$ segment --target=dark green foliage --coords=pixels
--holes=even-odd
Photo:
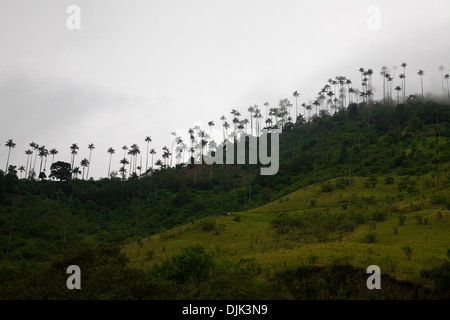
[[[366,234],[361,241],[361,242],[366,243],[375,243],[376,241],[376,235],[374,233],[370,232]]]

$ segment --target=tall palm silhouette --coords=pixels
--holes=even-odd
[[[402,88],[400,86],[396,86],[394,90],[398,91],[397,92],[397,101],[399,105],[400,103],[400,91],[402,91]]]
[[[119,170],[119,171],[122,175],[122,180],[124,180],[126,175],[127,170],[126,170],[125,166],[129,164],[128,160],[124,157],[120,162],[122,165],[122,166]]]
[[[293,96],[295,99],[296,116],[295,118],[297,118],[298,114],[297,103],[298,105],[298,97],[301,95],[297,92],[299,91],[295,91],[293,94]]]
[[[216,126],[215,125],[214,121],[210,121],[209,120],[208,125],[210,129],[210,137],[212,137],[212,127]],[[178,145],[178,142],[177,143]]]
[[[90,150],[88,162],[87,173],[86,180],[90,179],[89,178],[89,171],[91,163],[91,158],[92,152],[95,148],[94,144],[92,143],[88,145],[89,150]]]
[[[148,169],[148,163],[149,147],[149,143],[153,142],[152,141],[152,140],[150,136],[148,136],[145,139],[146,144],[147,142],[146,160],[146,172]]]
[[[52,157],[51,166],[54,162],[54,159],[55,155],[56,155],[60,152],[56,149],[54,148],[49,151],[50,155],[52,155]]]
[[[447,84],[447,91],[449,102],[450,105],[450,95],[449,80],[450,76],[449,74],[445,74],[444,79],[446,80]]]
[[[22,175],[24,171],[26,171],[25,167],[22,165],[18,168],[18,171],[20,171],[20,179],[22,179]]]
[[[405,76],[404,74],[400,74],[399,77],[401,80],[401,89],[403,92],[403,103],[405,103],[405,97],[404,93],[405,87]]]
[[[156,155],[156,151],[153,147],[150,151],[151,156],[152,154],[151,163],[151,168],[153,169],[154,164],[153,160],[154,158],[155,153]]]
[[[85,170],[89,165],[89,163],[88,159],[85,158],[81,160],[80,164],[82,168],[82,180],[84,180],[84,176]]]
[[[8,151],[8,155],[6,165],[5,173],[7,173],[9,162],[11,149],[15,148],[16,144],[14,143],[12,139],[8,139],[10,140],[7,140],[5,146],[9,148]]]
[[[424,73],[424,71],[423,70],[419,70],[418,73],[419,77],[420,75],[421,84],[422,100],[422,102],[424,98],[423,85],[423,78],[422,80]]]
[[[109,147],[107,151],[108,152],[110,156],[108,170],[108,176],[106,177],[110,178],[110,172],[111,164],[112,156],[115,152],[115,150],[111,147]]]
[[[33,151],[30,149],[29,149],[25,151],[25,153],[27,156],[27,161],[25,174],[25,178],[28,177],[28,171],[29,173],[28,166],[30,158],[30,155],[32,158]],[[30,164],[30,168],[31,170],[31,166]]]
[[[407,102],[406,101],[406,70],[407,64],[408,63],[404,62],[400,65],[403,67],[403,103]]]
[[[40,164],[39,177],[41,176],[42,170],[43,159],[48,156],[48,150],[44,147],[46,146],[40,146],[39,149]],[[45,167],[44,170],[45,172]]]
[[[249,109],[247,109],[250,115],[251,131],[251,135],[253,135],[253,116],[255,109],[255,107],[251,106],[249,107],[247,108]]]
[[[35,158],[33,166],[33,171],[35,172],[36,161],[38,156],[38,152],[37,151],[39,147],[39,144],[32,142],[31,142],[29,146],[33,148],[35,154]],[[31,166],[30,164],[30,168],[31,169]],[[30,170],[30,172],[32,171]]]
[[[74,163],[75,157],[77,154],[78,152],[76,151],[80,149],[79,148],[77,144],[75,143],[74,143],[70,146],[72,158],[71,160],[71,164],[72,168],[74,167]]]

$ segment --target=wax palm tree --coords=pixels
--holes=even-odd
[[[154,163],[153,161],[154,157],[155,153],[156,155],[156,151],[153,147],[150,151],[151,156],[152,154],[151,165],[152,170],[154,165]]]
[[[22,164],[18,169],[19,172],[20,170],[20,179],[22,179],[22,175],[25,170],[26,170],[24,166]]]
[[[126,156],[126,152],[128,149],[128,148],[125,144],[122,148],[123,151],[124,149],[124,159]]]
[[[76,151],[80,149],[79,148],[77,144],[75,143],[74,143],[70,146],[72,157],[71,164],[73,168],[74,164],[75,157],[77,154],[78,152]]]
[[[92,152],[95,148],[94,144],[92,143],[88,145],[88,147],[90,151],[88,162],[87,173],[86,180],[90,179],[89,178],[89,171],[91,163],[91,156]]]
[[[33,170],[35,173],[36,160],[37,162],[38,153],[37,151],[39,147],[39,144],[33,142],[28,145],[33,148],[35,154],[35,158],[33,166]],[[31,165],[30,163],[30,167],[31,169]],[[30,171],[31,173],[31,170]]]
[[[264,105],[266,108],[266,120],[268,117],[268,111],[269,103],[267,102],[265,102]]]
[[[444,79],[446,80],[447,84],[447,90],[449,102],[450,105],[450,95],[449,80],[450,76],[449,74],[445,74]]]
[[[30,158],[31,155],[32,157],[33,151],[29,149],[25,151],[25,153],[27,156],[27,161],[25,173],[25,178],[29,175],[27,175],[28,173],[28,165]],[[31,165],[30,168],[31,170]]]
[[[255,107],[251,106],[249,107],[247,108],[249,109],[247,109],[250,114],[251,132],[251,135],[253,135],[253,116],[255,109]]]
[[[406,70],[407,64],[408,63],[404,62],[400,65],[403,67],[403,103],[407,102],[406,101]]]
[[[148,135],[145,139],[145,141],[147,144],[146,160],[146,172],[148,169],[148,163],[149,147],[149,143],[153,142],[152,141],[151,137],[149,136]]]
[[[54,148],[49,151],[50,155],[52,155],[52,157],[51,166],[54,162],[54,159],[55,155],[56,155],[60,152],[56,149]]]
[[[214,121],[210,121],[209,120],[208,125],[210,129],[210,137],[212,137],[212,127],[216,126],[215,125]]]
[[[399,77],[401,80],[401,89],[403,92],[403,103],[405,103],[405,97],[404,93],[405,87],[404,88],[405,84],[405,76],[404,74],[400,74]]]
[[[159,159],[155,162],[155,165],[160,166],[160,170],[161,170],[163,166],[163,162]]]
[[[74,169],[73,167],[72,174],[73,174],[75,179],[77,179],[78,175],[81,174],[80,168],[79,167],[75,167]]]
[[[293,96],[295,99],[296,104],[295,102],[296,114],[296,119],[298,115],[298,111],[297,107],[298,101],[297,103],[298,97],[301,95],[297,92],[299,91],[295,91],[293,94]]]
[[[125,175],[127,171],[125,167],[125,166],[129,164],[128,160],[124,157],[120,162],[122,165],[122,166],[119,170],[122,174],[122,181],[125,177]]]
[[[82,180],[84,180],[84,176],[85,170],[89,165],[89,160],[85,158],[81,160],[80,164],[82,168]]]
[[[6,166],[5,172],[7,173],[9,161],[11,148],[12,149],[15,148],[16,144],[14,143],[12,139],[8,139],[10,140],[7,140],[5,146],[9,148],[8,153],[7,161]]]
[[[41,160],[40,159],[40,164],[39,177],[43,171],[42,170],[43,159],[48,156],[48,150],[44,147],[46,146],[40,146],[39,149],[39,156]],[[44,170],[45,172],[45,167]]]
[[[115,152],[115,150],[111,147],[109,147],[107,151],[108,152],[110,156],[109,163],[108,172],[108,176],[106,177],[110,178],[110,171],[112,156]]]
[[[400,98],[399,93],[400,95],[400,91],[402,91],[402,88],[400,86],[396,86],[394,90],[398,91],[397,92],[397,98],[398,104],[400,104],[400,100],[399,100]]]
[[[422,102],[424,98],[423,86],[423,82],[422,77],[423,79],[424,72],[423,70],[419,70],[418,73],[419,77],[420,75],[421,84],[422,98]]]

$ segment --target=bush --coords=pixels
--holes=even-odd
[[[333,186],[329,183],[325,184],[324,183],[321,187],[321,190],[324,192],[332,192],[334,190]]]
[[[216,222],[214,221],[202,221],[199,225],[200,229],[204,231],[212,231],[216,229]]]
[[[241,222],[241,217],[239,216],[235,216],[233,219],[233,221]]]
[[[393,184],[395,181],[396,180],[392,177],[386,177],[385,180],[385,184]]]
[[[153,250],[148,250],[146,253],[146,257],[149,261],[150,260],[153,258],[154,252]]]
[[[406,219],[407,218],[403,215],[401,215],[398,217],[399,221],[399,225],[402,226],[403,226]]]
[[[375,243],[376,241],[376,235],[374,233],[370,232],[368,233],[367,233],[361,241],[364,243]]]
[[[411,260],[412,252],[412,251],[411,247],[407,246],[403,246],[402,249],[404,252],[408,260]]]
[[[415,219],[417,222],[417,224],[422,224],[423,220],[423,217],[421,215],[417,215],[416,214]]]

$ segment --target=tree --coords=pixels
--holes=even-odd
[[[418,73],[419,77],[420,75],[421,84],[422,98],[422,102],[424,98],[423,85],[423,78],[422,80],[424,73],[424,71],[423,70],[419,70]]]
[[[115,152],[115,150],[111,147],[109,148],[108,148],[107,152],[109,153],[110,157],[109,161],[108,174],[108,179],[110,176],[110,171],[112,156]]]
[[[14,143],[12,139],[8,139],[10,140],[7,140],[5,146],[9,148],[8,153],[7,161],[6,166],[5,172],[6,170],[7,172],[9,162],[10,154],[11,149],[15,148],[16,144]]]
[[[22,175],[25,170],[26,170],[24,166],[22,164],[18,169],[19,172],[20,170],[20,179],[22,179]]]
[[[80,164],[82,168],[82,180],[84,180],[84,176],[85,170],[89,165],[89,160],[85,158],[81,160]]]
[[[88,147],[90,150],[90,152],[88,162],[87,173],[86,180],[90,179],[89,178],[89,171],[91,163],[91,156],[92,152],[95,148],[94,144],[92,143],[88,145]]]
[[[146,160],[146,172],[148,169],[148,163],[149,147],[149,143],[153,142],[152,141],[152,140],[150,136],[148,136],[145,139],[146,144],[147,142]]]
[[[155,153],[156,155],[156,151],[153,147],[150,151],[151,156],[152,154],[151,164],[151,168],[153,168],[154,163],[153,161]]]
[[[25,153],[27,156],[27,162],[25,174],[25,178],[29,177],[28,176],[28,164],[30,159],[30,155],[32,158],[33,151],[30,149],[29,149],[25,151]],[[31,169],[31,161],[30,163],[30,171]]]
[[[50,168],[51,172],[49,178],[54,178],[62,182],[63,181],[67,181],[71,179],[71,173],[72,175],[71,166],[69,163],[59,161],[52,164]]]
[[[402,76],[403,82],[403,103],[407,102],[406,101],[406,71],[407,63],[403,62],[401,65],[403,68],[403,78]]]
[[[400,103],[400,98],[399,94],[400,96],[400,91],[402,91],[402,88],[400,86],[396,86],[394,90],[398,91],[397,92],[397,101],[399,105]]]
[[[38,156],[37,149],[38,151],[39,145],[36,143],[32,142],[28,145],[31,147],[32,147],[35,153],[35,158],[33,166],[33,171],[35,172],[36,161]],[[30,174],[31,172],[31,163],[30,165]]]
[[[40,164],[39,177],[41,176],[42,170],[43,159],[48,156],[48,150],[44,147],[46,146],[40,146],[39,149],[39,154],[38,154],[41,160],[40,159]]]
[[[442,96],[444,96],[444,73],[443,73],[445,68],[442,64],[439,68],[439,69],[441,72],[442,88]]]
[[[294,97],[296,102],[295,106],[296,110],[296,119],[298,115],[298,111],[297,107],[298,101],[297,103],[298,97],[301,95],[297,92],[299,91],[295,91],[293,94],[293,98]]]
[[[79,148],[77,144],[75,143],[73,143],[70,148],[71,150],[72,159],[71,160],[71,165],[73,168],[74,164],[75,156],[76,156],[78,152],[76,151],[80,149]]]
[[[52,160],[51,165],[53,164],[54,160],[54,156],[58,154],[59,153],[57,149],[54,148],[49,151],[50,155],[52,155]]]
[[[124,181],[125,175],[127,171],[125,167],[125,166],[130,163],[128,161],[125,157],[119,162],[123,165],[122,166],[119,170],[122,174],[122,181],[123,179]]]
[[[449,80],[450,76],[449,74],[445,74],[444,78],[446,79],[447,85],[447,90],[449,102],[450,105],[450,95]]]

